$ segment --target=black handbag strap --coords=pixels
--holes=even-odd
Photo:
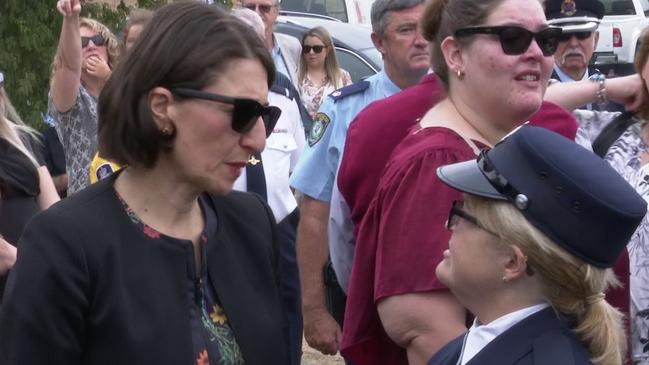
[[[617,139],[632,125],[639,121],[634,117],[634,113],[626,111],[622,113],[618,116],[603,129],[592,144],[593,151],[599,156],[603,158],[606,154],[608,150]]]

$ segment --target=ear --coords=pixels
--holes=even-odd
[[[148,99],[149,106],[153,118],[159,130],[161,131],[165,129],[174,131],[175,127],[174,122],[175,118],[173,117],[177,114],[176,105],[173,96],[168,89],[161,87],[156,87],[150,91],[149,90]]]
[[[374,32],[371,33],[371,38],[374,45],[377,50],[384,56],[385,56],[386,51],[383,44],[383,40],[381,36]]]
[[[441,43],[441,50],[444,57],[449,70],[449,74],[454,74],[458,71],[464,71],[465,65],[465,61],[463,58],[463,51],[456,39],[448,35]]]
[[[512,245],[510,249],[509,257],[505,265],[504,279],[508,279],[505,281],[512,281],[526,276],[528,271],[527,257],[518,246]]]
[[[593,50],[597,49],[599,38],[599,31],[596,31],[594,35],[594,41]]]

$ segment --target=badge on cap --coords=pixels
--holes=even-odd
[[[565,15],[566,16],[573,16],[577,11],[576,4],[574,0],[564,0],[562,4],[561,5],[561,14]]]

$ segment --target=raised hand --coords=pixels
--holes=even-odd
[[[57,9],[63,16],[68,17],[80,14],[81,9],[81,5],[80,0],[57,0]]]

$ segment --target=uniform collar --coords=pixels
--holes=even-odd
[[[535,313],[536,313],[550,306],[546,302],[521,309],[511,313],[502,316],[486,325],[480,325],[476,317],[472,326],[469,330],[466,336],[464,348],[461,355],[460,364],[464,365],[469,361],[494,339],[521,321]]]
[[[381,88],[384,94],[383,97],[387,97],[401,91],[401,90],[388,76],[384,69],[377,74]]]
[[[555,64],[554,69],[554,70],[558,76],[560,81],[563,82],[572,82],[576,81],[572,79],[569,75],[564,72]],[[589,70],[587,67],[581,81],[586,80],[589,78]]]

